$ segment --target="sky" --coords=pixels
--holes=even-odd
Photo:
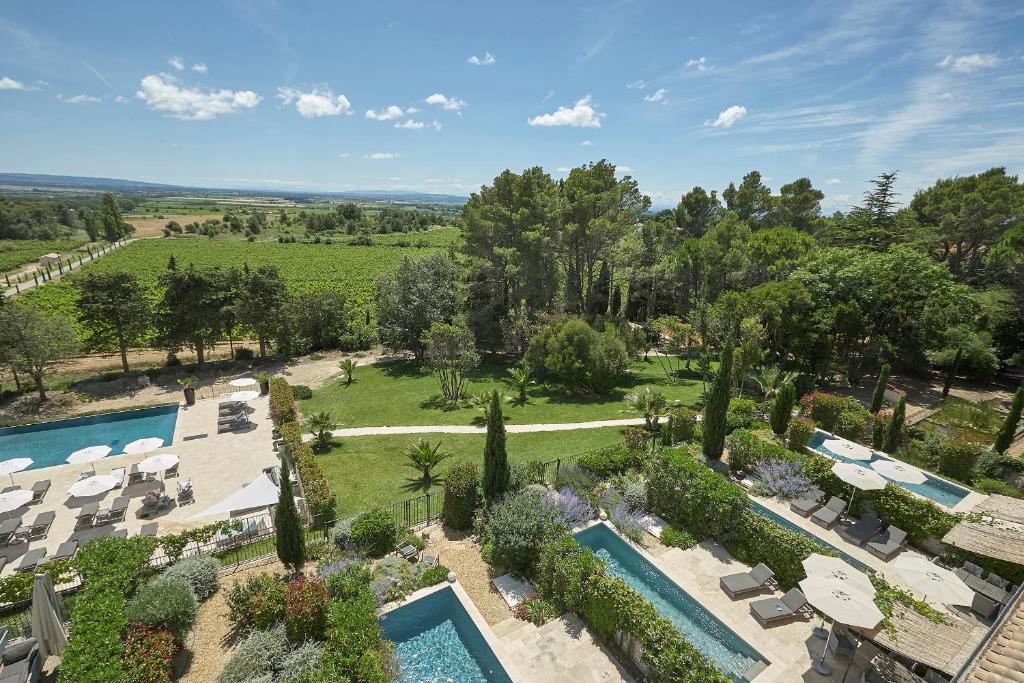
[[[773,189],[804,175],[825,193],[824,210],[842,209],[859,200],[872,176],[898,168],[903,201],[936,179],[1003,166],[1016,175],[1024,170],[1024,5],[1018,0],[859,0],[855,2],[697,2],[670,0],[476,2],[275,2],[271,0],[132,2],[93,1],[86,3],[6,3],[0,7],[0,171],[110,177],[201,186],[313,191],[396,189],[468,195],[502,171],[540,165],[557,178],[574,166],[605,158],[636,179],[657,206],[669,206],[694,185],[720,190],[752,169],[759,170]]]

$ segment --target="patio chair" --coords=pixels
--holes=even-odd
[[[986,579],[989,583],[995,586],[1004,590],[1008,590],[1009,585],[1009,581],[996,574],[990,571]]]
[[[46,558],[46,548],[35,548],[27,552],[22,558],[22,560],[16,568],[15,571],[19,573],[24,573],[34,571],[39,564]]]
[[[805,518],[822,507],[822,495],[820,491],[809,491],[800,498],[790,502],[790,509]]]
[[[20,490],[20,485],[9,485],[2,489],[1,493],[5,494],[13,491]]]
[[[4,520],[0,525],[0,545],[5,546],[9,545],[14,538],[17,531],[21,526],[22,521],[20,517]]]
[[[180,505],[190,504],[195,502],[194,495],[194,490],[190,480],[177,483],[177,500]]]
[[[436,566],[438,563],[438,557],[435,555],[422,555],[418,564],[422,564],[428,567]]]
[[[180,461],[168,468],[164,472],[164,478],[173,477],[177,477],[179,472]]]
[[[723,591],[733,600],[750,593],[759,591],[765,588],[774,577],[772,570],[761,562],[749,571],[724,576],[720,578],[720,585]]]
[[[840,628],[837,626],[833,631],[833,637],[829,639],[827,646],[832,655],[837,658],[845,656],[852,660],[857,648],[857,642],[849,633],[845,628]]]
[[[877,533],[881,529],[882,525],[881,520],[877,517],[871,514],[865,514],[862,518],[858,520],[853,524],[847,527],[840,527],[838,530],[839,535],[845,540],[855,545],[860,546]]]
[[[1000,607],[998,603],[979,593],[975,593],[971,605],[971,610],[985,619],[992,619],[998,614]]]
[[[116,479],[118,483],[114,488],[120,489],[124,485],[126,469],[122,467],[118,468],[111,469],[110,475]]]
[[[807,599],[798,588],[793,588],[780,598],[768,598],[754,601],[750,603],[750,612],[762,627],[766,627],[796,618],[803,618],[808,605]]]
[[[417,557],[419,553],[418,549],[411,545],[402,546],[398,551],[399,556],[409,561],[413,561]]]
[[[47,479],[36,482],[32,487],[33,497],[29,504],[35,504],[41,502],[44,498],[51,486],[51,481]]]
[[[141,483],[145,481],[145,473],[141,472],[138,468],[138,464],[133,464],[130,470],[128,480],[128,485],[130,486],[134,484]]]
[[[34,520],[30,527],[29,536],[29,540],[38,540],[45,539],[55,519],[55,511],[47,511],[38,514]]]
[[[61,544],[54,555],[48,558],[47,561],[71,560],[74,556],[79,546],[79,541],[76,539],[72,539]]]
[[[874,555],[885,561],[891,560],[902,548],[907,536],[906,532],[892,525],[890,525],[887,529],[879,533],[866,542],[865,548]]]
[[[125,520],[127,508],[129,504],[129,498],[125,496],[120,496],[115,498],[112,502],[107,518],[107,523],[113,523]]]
[[[811,521],[820,526],[827,529],[831,528],[838,520],[841,514],[847,508],[847,502],[838,497],[832,496],[826,504],[811,515]]]
[[[157,536],[158,527],[158,523],[154,522],[145,524],[141,527],[140,534],[142,536],[153,537]]]
[[[93,526],[99,511],[98,503],[92,502],[83,506],[76,517],[76,528],[89,527]]]
[[[248,425],[249,421],[244,417],[237,417],[218,421],[218,434],[226,432],[230,432]]]
[[[984,572],[983,568],[979,566],[968,561],[965,561],[963,565],[963,569],[968,573],[981,578]]]

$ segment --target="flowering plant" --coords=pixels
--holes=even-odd
[[[167,629],[151,627],[139,624],[130,630],[125,641],[124,662],[127,683],[162,683],[171,681],[172,660],[177,648],[171,634]]]
[[[288,637],[291,642],[301,643],[307,640],[322,640],[327,626],[328,594],[324,582],[301,575],[287,583],[285,597],[285,624]]]

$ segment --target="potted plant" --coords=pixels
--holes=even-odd
[[[195,377],[183,377],[178,380],[178,382],[183,389],[185,400],[187,405],[194,405],[196,400],[195,396],[197,380]]]
[[[267,395],[269,392],[269,383],[271,376],[268,372],[258,372],[257,375],[257,379],[259,383],[261,395]]]

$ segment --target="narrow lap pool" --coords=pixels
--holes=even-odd
[[[112,448],[111,456],[120,454],[127,443],[140,438],[155,437],[163,439],[166,445],[170,445],[173,439],[178,409],[177,403],[170,405],[111,413],[0,429],[0,461],[21,457],[33,458],[33,463],[29,469],[36,469],[65,464],[66,458],[73,452],[85,447],[104,444]]]
[[[923,484],[913,484],[893,481],[892,483],[949,508],[954,507],[970,494],[969,490],[936,477],[931,476],[925,472],[926,480]],[[821,430],[816,430],[806,446],[835,461],[851,463],[866,468],[870,468],[870,462],[878,460],[893,460],[873,450],[872,460],[868,461],[850,459],[829,450],[824,444],[827,439],[839,438]]]
[[[751,499],[752,509],[758,514],[789,530],[802,535],[810,539],[822,549],[837,554],[850,565],[862,571],[873,572],[868,566],[829,543],[806,530],[756,501]]]
[[[384,614],[380,619],[385,637],[395,643],[395,653],[400,663],[400,683],[512,683],[510,678],[457,596],[450,587],[446,587]]]
[[[624,579],[627,584],[650,601],[661,614],[670,619],[694,646],[717,665],[720,670],[734,680],[740,682],[751,680],[768,665],[761,655],[607,526],[603,524],[597,524],[574,535],[577,541],[595,552],[606,564],[609,572]]]

